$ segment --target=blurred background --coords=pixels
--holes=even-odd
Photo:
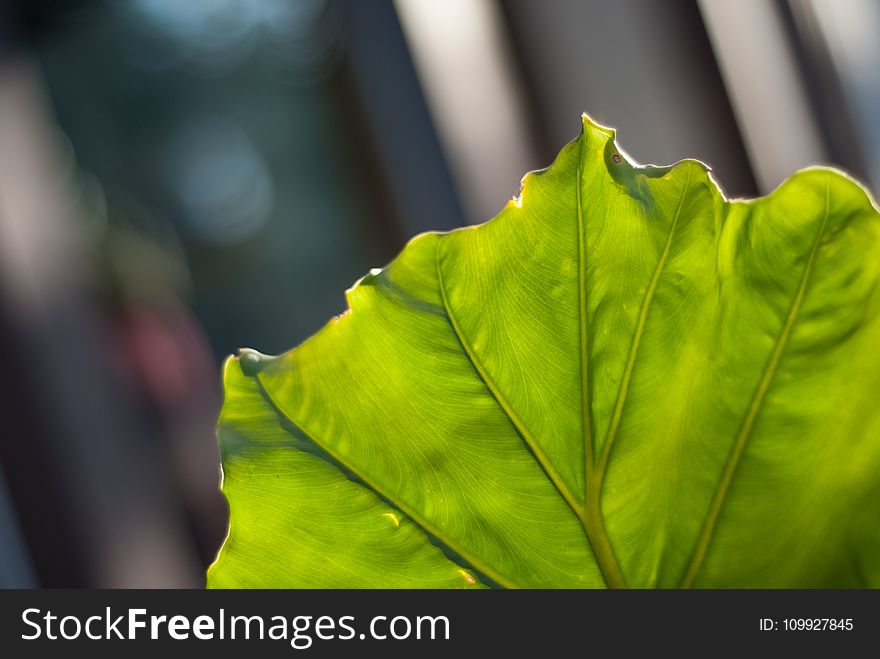
[[[813,163],[837,163],[874,188],[880,187],[880,0],[18,0],[0,0],[0,337],[4,375],[0,380],[0,587],[198,587],[226,532],[226,507],[218,491],[218,457],[213,430],[221,399],[219,372],[223,357],[243,345],[274,354],[296,345],[345,308],[343,291],[370,268],[386,263],[412,235],[425,230],[445,230],[490,219],[516,191],[523,172],[546,166],[562,146],[577,135],[581,111],[618,128],[621,145],[639,162],[662,164],[693,156],[708,162],[730,197],[766,193],[796,168]]]

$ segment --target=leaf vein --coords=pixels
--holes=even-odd
[[[468,562],[473,569],[484,574],[498,584],[507,588],[518,589],[522,587],[514,581],[500,573],[497,569],[491,566],[456,543],[415,510],[391,493],[383,490],[368,476],[349,462],[340,454],[327,444],[321,442],[281,408],[257,374],[255,379],[261,392],[268,402],[278,414],[296,426],[308,439],[325,452],[340,465],[360,479],[364,485],[397,508],[425,532],[436,539]]]
[[[582,395],[582,425],[584,452],[584,506],[580,515],[581,523],[606,583],[609,587],[620,588],[627,586],[606,531],[600,501],[601,478],[594,471],[594,456],[589,369],[589,340],[586,289],[587,282],[586,263],[587,246],[585,222],[582,203],[583,165],[585,133],[582,133],[579,142],[575,184],[578,239],[578,283],[581,381]]]
[[[690,187],[690,168],[688,168],[685,181],[676,211],[661,254],[642,302],[638,319],[612,417],[607,434],[602,446],[601,455],[597,469],[600,480],[604,478],[613,445],[619,430],[632,376],[635,366],[650,309],[653,302],[659,281],[669,256],[673,239],[685,200]]]
[[[730,451],[690,562],[681,584],[681,588],[691,588],[705,560],[727,494],[730,488],[735,472],[773,379],[804,300],[822,237],[824,235],[829,215],[829,199],[828,178],[825,182],[825,201],[823,218],[807,259],[801,279],[784,324],[762,375],[756,387],[739,432]]]
[[[448,299],[439,259],[439,249],[436,260],[437,276],[441,297],[448,321],[465,354],[478,375],[484,383],[500,407],[531,450],[536,459],[552,483],[578,519],[580,519],[582,507],[540,446],[538,442],[503,394],[475,353],[452,311]]]

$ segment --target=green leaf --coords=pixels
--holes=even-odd
[[[840,172],[819,167],[798,172],[764,199],[727,201],[702,163],[688,159],[670,167],[635,166],[616,147],[614,132],[584,117],[582,134],[545,170],[526,175],[520,195],[485,225],[414,238],[390,265],[363,278],[347,294],[351,309],[294,350],[275,358],[248,351],[225,365],[226,397],[219,424],[225,491],[231,510],[230,534],[208,576],[210,586],[293,587],[839,587],[880,586],[880,215],[863,188]]]

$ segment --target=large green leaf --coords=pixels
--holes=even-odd
[[[420,235],[385,269],[373,271],[347,292],[350,309],[300,346],[277,358],[246,351],[225,365],[226,398],[219,425],[226,495],[232,512],[229,537],[209,573],[209,586],[350,587],[675,587],[880,587],[880,215],[863,188],[842,174],[822,167],[798,172],[766,198],[726,201],[703,164],[689,159],[669,167],[636,167],[616,147],[614,132],[585,118],[580,138],[564,148],[551,168],[525,176],[521,193],[489,223],[448,233]]]

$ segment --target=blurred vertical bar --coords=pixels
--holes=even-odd
[[[829,159],[852,174],[864,179],[867,172],[865,160],[866,152],[854,125],[853,107],[845,91],[841,73],[835,66],[829,46],[824,37],[822,27],[809,2],[802,0],[790,0],[779,4],[780,12],[788,31],[810,101],[818,119],[823,142],[828,151]]]
[[[538,124],[547,144],[545,153],[553,155],[578,133],[580,113],[585,112],[601,122],[617,128],[620,143],[637,161],[664,165],[690,156],[708,162],[730,196],[753,195],[757,189],[697,5],[686,0],[614,0],[557,0],[540,3],[527,0],[505,0],[501,3],[509,24],[521,69],[532,97]]]
[[[10,340],[4,347],[13,352],[3,386],[4,430],[0,443],[0,459],[39,578],[44,585],[118,587],[195,586],[200,579],[193,546],[189,546],[166,474],[150,440],[138,424],[132,402],[115,379],[105,343],[109,340],[86,291],[87,270],[76,232],[77,218],[70,187],[70,164],[63,160],[36,66],[23,54],[0,56],[0,313]]]
[[[430,118],[394,7],[390,2],[364,2],[360,0],[340,0],[338,7],[345,35],[345,60],[372,152],[377,160],[383,185],[389,192],[403,238],[428,230],[449,230],[464,223],[458,196]],[[396,253],[401,245],[392,245],[392,253]]]
[[[789,10],[806,63],[814,70],[815,96],[822,112],[834,160],[871,185],[877,193],[880,189],[880,46],[880,2],[874,0],[790,0],[785,6]]]
[[[766,0],[698,0],[725,82],[761,192],[769,192],[794,171],[805,166],[829,161],[830,155],[823,140],[820,125],[812,105],[777,3]]]
[[[395,0],[395,5],[434,123],[452,170],[453,178],[459,191],[469,225],[495,216],[508,199],[517,193],[520,179],[528,171],[543,165],[533,144],[529,122],[524,110],[526,102],[513,61],[502,15],[496,3],[482,0]]]

